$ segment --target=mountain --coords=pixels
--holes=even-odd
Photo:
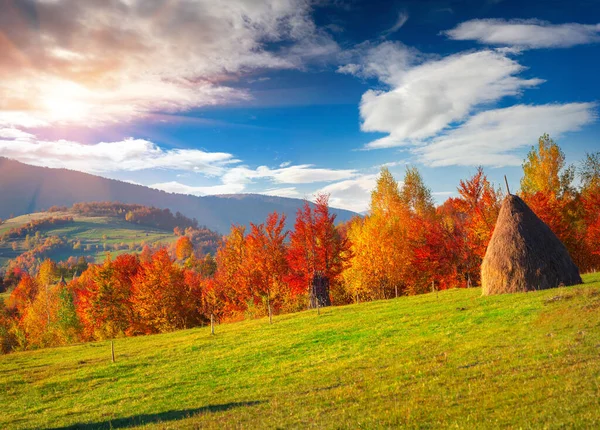
[[[134,203],[177,211],[188,217],[195,217],[200,224],[221,233],[228,233],[231,224],[263,223],[268,214],[274,211],[286,214],[288,221],[288,227],[291,227],[297,210],[304,202],[303,200],[254,194],[246,194],[207,196],[201,197],[170,193],[121,181],[109,179],[75,171],[32,166],[2,157],[0,157],[0,218],[4,219],[13,216],[42,211],[52,206],[68,206],[80,202],[105,201],[116,201],[124,203]],[[346,221],[356,215],[354,212],[340,209],[332,209],[332,213],[336,213],[338,222]]]

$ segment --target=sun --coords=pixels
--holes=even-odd
[[[62,83],[48,90],[41,98],[41,104],[42,108],[50,119],[55,122],[80,122],[86,119],[90,112],[90,104],[85,100],[89,97],[88,90],[81,86],[70,82]]]

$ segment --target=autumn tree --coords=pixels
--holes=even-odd
[[[76,309],[83,325],[85,337],[89,339],[106,339],[125,335],[135,322],[135,314],[131,304],[132,288],[132,279],[137,273],[140,263],[137,256],[125,254],[117,257],[114,261],[108,256],[103,264],[90,266],[78,279],[75,283]]]
[[[537,148],[533,147],[527,156],[523,164],[523,170],[524,176],[521,182],[521,193],[523,198],[531,208],[551,229],[565,245],[577,265],[585,267],[586,252],[583,246],[584,240],[581,230],[577,228],[578,221],[577,194],[572,186],[575,171],[573,166],[566,166],[564,154],[558,145],[545,133],[539,140]]]
[[[430,216],[435,213],[435,205],[430,190],[426,186],[420,173],[416,167],[408,167],[406,171],[400,193],[401,199],[404,205],[415,214],[420,217]]]
[[[580,164],[579,173],[581,180],[581,192],[580,201],[582,225],[585,246],[587,254],[585,269],[592,270],[600,268],[600,152],[590,154],[586,154],[586,159]]]
[[[248,281],[249,278],[246,272],[248,265],[245,264],[247,253],[247,243],[246,230],[245,226],[239,226],[233,225],[229,235],[224,238],[222,245],[218,250],[216,258],[217,266],[215,277],[216,288],[222,293],[224,301],[230,312],[237,312],[244,311],[247,307],[247,302],[251,296]]]
[[[200,307],[193,286],[186,283],[184,270],[172,261],[166,249],[162,249],[153,254],[151,261],[142,263],[132,281],[132,296],[131,301],[137,316],[138,324],[137,329],[144,333],[157,333],[192,327],[200,322],[198,310]]]
[[[469,284],[479,284],[480,266],[493,232],[499,212],[501,201],[501,192],[495,189],[487,178],[482,167],[478,167],[476,173],[470,178],[466,180],[460,180],[458,191],[460,197],[454,202],[457,210],[456,215],[463,218],[465,256],[467,260],[465,261]]]
[[[176,243],[175,253],[177,260],[182,261],[188,259],[193,253],[194,249],[193,245],[189,237],[185,236],[180,236]]]
[[[8,307],[16,310],[19,315],[24,315],[27,309],[31,307],[40,289],[39,285],[36,279],[28,274],[24,274],[17,285],[11,293],[7,302]]]
[[[321,193],[315,200],[314,210],[308,202],[298,209],[294,229],[290,234],[290,243],[287,258],[290,269],[289,281],[294,293],[309,293],[315,275],[319,274],[331,284],[336,282],[346,265],[349,242],[341,236],[335,225],[335,214],[330,213],[328,204],[329,196]]]
[[[404,291],[406,275],[412,256],[408,235],[410,226],[410,213],[406,204],[408,195],[403,196],[396,181],[391,174],[387,167],[383,167],[377,181],[376,186],[371,195],[370,213],[363,220],[355,219],[348,228],[348,234],[351,245],[352,257],[348,270],[343,274],[347,287],[356,300],[383,298],[400,294]]]
[[[245,272],[249,277],[248,281],[253,297],[259,297],[265,304],[271,322],[272,308],[272,303],[276,308],[280,308],[287,291],[284,280],[288,270],[286,255],[286,246],[285,241],[288,234],[285,230],[286,215],[279,216],[277,212],[269,214],[265,224],[251,224],[251,230],[247,238],[247,257],[245,263],[248,267]]]
[[[565,155],[558,145],[548,134],[544,134],[539,138],[537,147],[532,147],[523,164],[523,171],[524,175],[521,181],[521,192],[526,195],[532,195],[537,193],[541,193],[556,198],[572,190],[572,183],[575,171],[574,166],[565,166]]]

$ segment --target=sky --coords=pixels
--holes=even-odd
[[[523,159],[542,133],[549,133],[565,152],[568,163],[578,164],[587,153],[599,151],[600,2],[596,0],[417,0],[409,1],[335,0],[0,0],[0,155],[30,164],[71,169],[178,193],[198,195],[252,193],[311,199],[317,193],[329,193],[331,206],[366,212],[378,173],[385,164],[400,182],[408,165],[417,167],[438,203],[455,194],[459,180],[472,176],[480,165],[497,186],[506,174],[512,190],[518,187]]]

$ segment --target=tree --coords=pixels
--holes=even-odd
[[[247,252],[247,243],[245,230],[245,226],[239,226],[233,225],[229,235],[225,237],[221,247],[218,250],[216,258],[217,266],[217,271],[215,275],[215,289],[219,290],[223,295],[225,304],[230,308],[229,311],[244,311],[247,307],[247,301],[251,297],[246,270],[248,266],[245,263]]]
[[[586,256],[585,243],[581,229],[578,229],[578,196],[572,186],[575,170],[573,166],[565,167],[565,156],[561,148],[545,133],[539,140],[537,148],[532,148],[523,164],[524,177],[521,182],[521,191],[523,199],[530,207],[551,229],[565,245],[576,264],[582,268],[586,265]]]
[[[290,274],[288,278],[294,293],[309,293],[314,277],[318,274],[324,278],[331,284],[335,282],[344,269],[348,258],[349,242],[341,236],[335,225],[335,214],[329,214],[328,195],[321,194],[317,196],[314,211],[307,201],[302,208],[298,209],[294,229],[290,234],[290,245],[288,249],[287,258],[290,269]]]
[[[92,265],[75,281],[75,304],[77,312],[82,323],[86,339],[108,339],[125,335],[135,323],[135,313],[131,303],[132,289],[132,280],[139,269],[140,262],[136,256],[123,254],[113,261],[109,255],[102,265]]]
[[[382,167],[374,189],[371,193],[370,214],[377,216],[384,216],[395,213],[399,209],[402,204],[402,199],[397,182],[393,177],[388,168],[384,166]]]
[[[257,296],[265,302],[270,321],[271,319],[273,301],[276,308],[280,308],[284,297],[286,293],[284,279],[287,272],[286,249],[285,241],[288,233],[284,232],[286,215],[279,216],[277,211],[268,215],[266,224],[251,224],[251,231],[247,238],[247,258],[245,262],[248,267],[244,273],[248,273],[252,295],[256,298]]]
[[[29,307],[31,307],[40,289],[37,280],[27,274],[24,274],[15,288],[9,297],[7,304],[8,307],[16,310],[19,315],[24,315]]]
[[[370,214],[362,220],[356,219],[349,225],[348,234],[351,245],[351,264],[344,274],[345,282],[356,301],[363,299],[380,299],[404,293],[406,275],[412,256],[411,247],[408,238],[411,219],[410,212],[396,181],[387,168],[383,167],[371,196]]]
[[[480,276],[480,266],[493,232],[500,208],[501,192],[495,190],[487,178],[482,167],[478,167],[476,173],[469,179],[459,183],[458,191],[460,198],[452,202],[463,221],[465,262],[469,284],[473,282],[478,283]]]
[[[585,263],[582,268],[585,270],[597,270],[600,266],[600,151],[592,154],[586,154],[586,158],[580,166],[579,171],[581,179],[581,191],[579,200],[580,210],[579,214],[581,221],[580,227],[585,249]]]
[[[581,178],[582,186],[582,190],[588,190],[596,192],[600,189],[600,151],[595,153],[587,153],[586,158],[581,164],[579,169],[579,173]]]
[[[181,261],[185,260],[191,256],[194,250],[193,245],[189,237],[185,236],[180,236],[176,243],[176,258]]]
[[[571,184],[574,178],[574,166],[565,166],[565,155],[556,143],[548,134],[544,134],[539,139],[537,148],[532,147],[525,160],[523,166],[523,171],[524,175],[521,181],[521,192],[526,195],[531,195],[539,192],[556,197],[561,197],[563,194],[572,190]]]
[[[421,217],[426,216],[432,216],[435,212],[435,207],[431,192],[425,185],[420,173],[416,167],[408,167],[404,178],[402,187],[400,191],[401,199],[404,205],[409,208],[412,212]]]
[[[138,325],[136,330],[145,333],[158,333],[191,327],[199,322],[199,312],[200,304],[190,285],[186,284],[184,270],[172,261],[166,249],[162,249],[153,254],[151,261],[142,263],[132,281],[132,296],[131,301],[137,316]]]

